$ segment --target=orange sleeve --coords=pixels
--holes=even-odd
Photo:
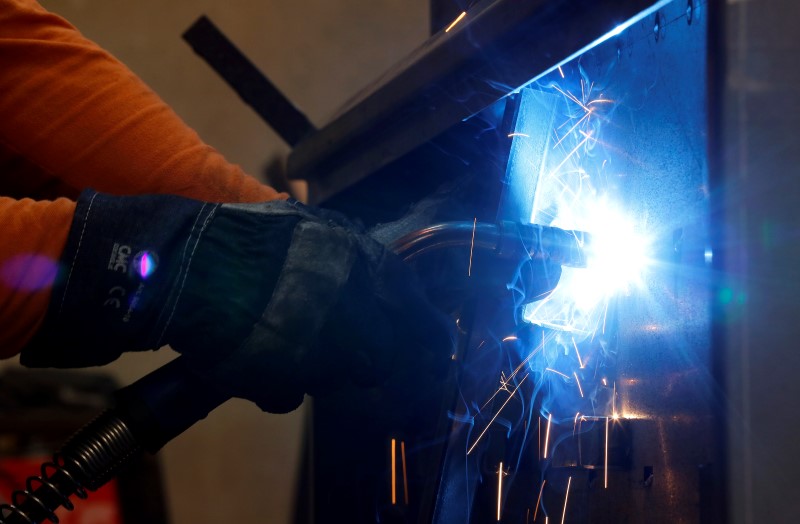
[[[76,190],[89,187],[111,194],[169,193],[211,202],[253,202],[287,197],[249,176],[207,145],[152,91],[120,62],[85,38],[65,20],[46,11],[33,0],[0,0],[0,149],[6,158],[20,157],[33,166],[48,187]],[[48,203],[0,197],[0,357],[15,355],[39,327],[47,309],[54,269],[65,244],[75,203],[62,198]],[[31,186],[28,182],[14,179],[25,176],[23,170],[0,172],[0,194],[16,194],[5,189]]]
[[[0,196],[0,357],[5,358],[18,353],[24,343],[30,339],[43,320],[49,300],[51,287],[56,274],[58,261],[65,244],[75,208],[75,202],[64,198],[53,201],[16,200]]]
[[[170,193],[207,201],[226,202],[252,202],[286,197],[245,174],[238,166],[230,164],[216,151],[207,145],[153,92],[125,66],[82,35],[65,20],[46,11],[33,0],[0,0],[0,146],[27,158],[69,187],[90,188],[103,192],[117,194]]]

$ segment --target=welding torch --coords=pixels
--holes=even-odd
[[[229,394],[221,392],[191,370],[181,356],[115,393],[115,407],[104,412],[70,438],[52,460],[42,466],[40,475],[28,478],[25,489],[14,492],[11,503],[0,506],[0,523],[29,524],[49,519],[56,523],[54,510],[60,506],[73,509],[70,497],[87,498],[86,489],[94,491],[110,480],[134,457],[142,450],[154,453],[230,398]],[[585,267],[587,263],[587,244],[591,241],[586,233],[538,225],[509,222],[483,223],[473,221],[440,223],[412,232],[389,243],[388,247],[408,263],[431,251],[457,247],[470,247],[470,257],[474,251],[504,260],[540,260],[568,267]]]

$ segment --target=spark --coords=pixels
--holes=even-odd
[[[508,387],[509,379],[505,377],[505,373],[501,370],[500,379],[500,386],[490,398],[481,406],[481,410],[485,409],[488,404],[502,391],[509,391]]]
[[[581,369],[584,369],[584,364],[581,357],[577,344],[573,336],[572,341],[573,345],[578,359],[579,365]]]
[[[453,27],[461,21],[466,15],[466,11],[464,11],[445,29],[445,33],[449,32]]]
[[[509,377],[509,380],[513,379],[536,354],[544,348],[545,344],[545,336],[542,332],[542,343],[530,353],[514,370]]]
[[[502,342],[514,341],[518,340],[518,337],[513,335],[511,335],[502,339]]]
[[[615,103],[615,101],[610,99],[603,99],[601,94],[601,97],[590,101],[586,104],[589,106],[596,104],[611,104]]]
[[[526,374],[517,386],[502,405],[496,414],[492,418],[484,429],[469,449],[468,448],[467,455],[468,455],[472,452],[486,432],[508,403],[515,395],[521,386],[525,381],[530,374]]]
[[[553,147],[555,149],[575,130],[578,126],[592,115],[594,109],[591,109],[588,111],[557,141]]]
[[[392,438],[391,441],[391,495],[392,505],[396,505],[396,439]]]
[[[544,454],[543,458],[547,458],[548,449],[549,443],[549,438],[552,419],[552,414],[551,412],[548,416],[548,422],[546,430],[545,440],[544,447]]]
[[[516,137],[523,137],[528,138],[531,136],[529,135],[524,133],[518,132],[511,132],[513,133],[509,133],[508,136],[509,138]]]
[[[608,458],[609,436],[609,418],[606,418],[605,425],[605,447],[604,470],[604,489],[608,489]]]
[[[477,217],[475,217],[474,220],[472,234],[469,263],[468,272],[468,276],[472,277],[471,276],[471,271],[473,259],[474,246],[475,236],[477,221]]]
[[[556,85],[553,85],[554,89],[556,90],[564,96],[574,102],[586,111],[588,112],[589,108],[585,105],[576,97],[572,93],[568,91],[566,92],[564,91]]]
[[[497,507],[497,521],[499,522],[501,519],[501,511],[502,489],[502,481],[504,473],[503,470],[503,464],[501,461],[499,465],[498,476],[498,484]]]
[[[539,508],[544,488],[546,483],[546,479],[542,481],[542,482],[537,500],[536,506],[535,508],[533,522],[534,520],[535,523],[538,512],[538,508]]]
[[[615,380],[613,384],[612,405],[612,413],[616,419],[617,416],[616,403],[616,395],[617,397],[616,390],[616,382]]]
[[[564,524],[565,520],[567,506],[569,493],[571,484],[571,477],[568,478],[568,483],[566,491],[565,496],[564,506],[562,514],[561,524]]]
[[[549,368],[545,368],[545,371],[549,371],[559,375],[566,379],[569,379],[569,376],[561,372],[554,369],[547,367]]]
[[[602,382],[604,386],[607,386],[607,380],[604,376],[604,378],[602,378]]]
[[[559,170],[589,139],[592,133],[589,133],[576,145],[570,153],[566,155],[559,165],[549,174],[552,178]]]
[[[508,383],[516,377],[517,375],[536,354],[544,348],[544,333],[542,333],[542,344],[532,351],[530,353],[514,370],[507,379],[504,372],[500,371],[500,386],[488,400],[481,407],[483,410],[496,395],[502,391],[508,391]]]
[[[574,419],[573,426],[573,436],[574,436],[576,431],[578,419],[580,414],[580,412],[577,412]]]
[[[579,390],[581,398],[584,398],[584,395],[580,381],[576,372],[574,370],[573,375],[576,381],[577,386]]]
[[[409,496],[408,487],[407,472],[406,463],[405,446],[404,441],[401,441],[401,456],[403,477],[404,495],[404,501],[406,505],[409,505]]]
[[[565,77],[564,73],[560,65],[558,66],[558,70],[563,80]]]

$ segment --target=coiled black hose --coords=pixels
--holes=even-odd
[[[9,524],[33,524],[48,520],[57,524],[59,520],[54,511],[62,505],[69,510],[75,508],[69,497],[76,496],[82,499],[87,497],[86,489],[95,490],[107,482],[133,457],[142,449],[125,423],[114,411],[107,411],[78,431],[53,458],[52,462],[41,465],[40,475],[28,477],[24,490],[17,490],[12,494],[11,503],[0,506],[0,521]]]

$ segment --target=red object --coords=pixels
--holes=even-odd
[[[59,524],[123,524],[116,481],[112,480],[97,491],[89,492],[89,499],[82,500],[75,497],[70,497],[76,508],[72,511],[68,511],[63,507],[55,512],[59,519]],[[49,460],[49,456],[28,456],[24,457],[12,457],[0,458],[0,503],[10,503],[12,491],[19,489],[24,489],[26,479],[30,476],[39,474],[41,464]]]

